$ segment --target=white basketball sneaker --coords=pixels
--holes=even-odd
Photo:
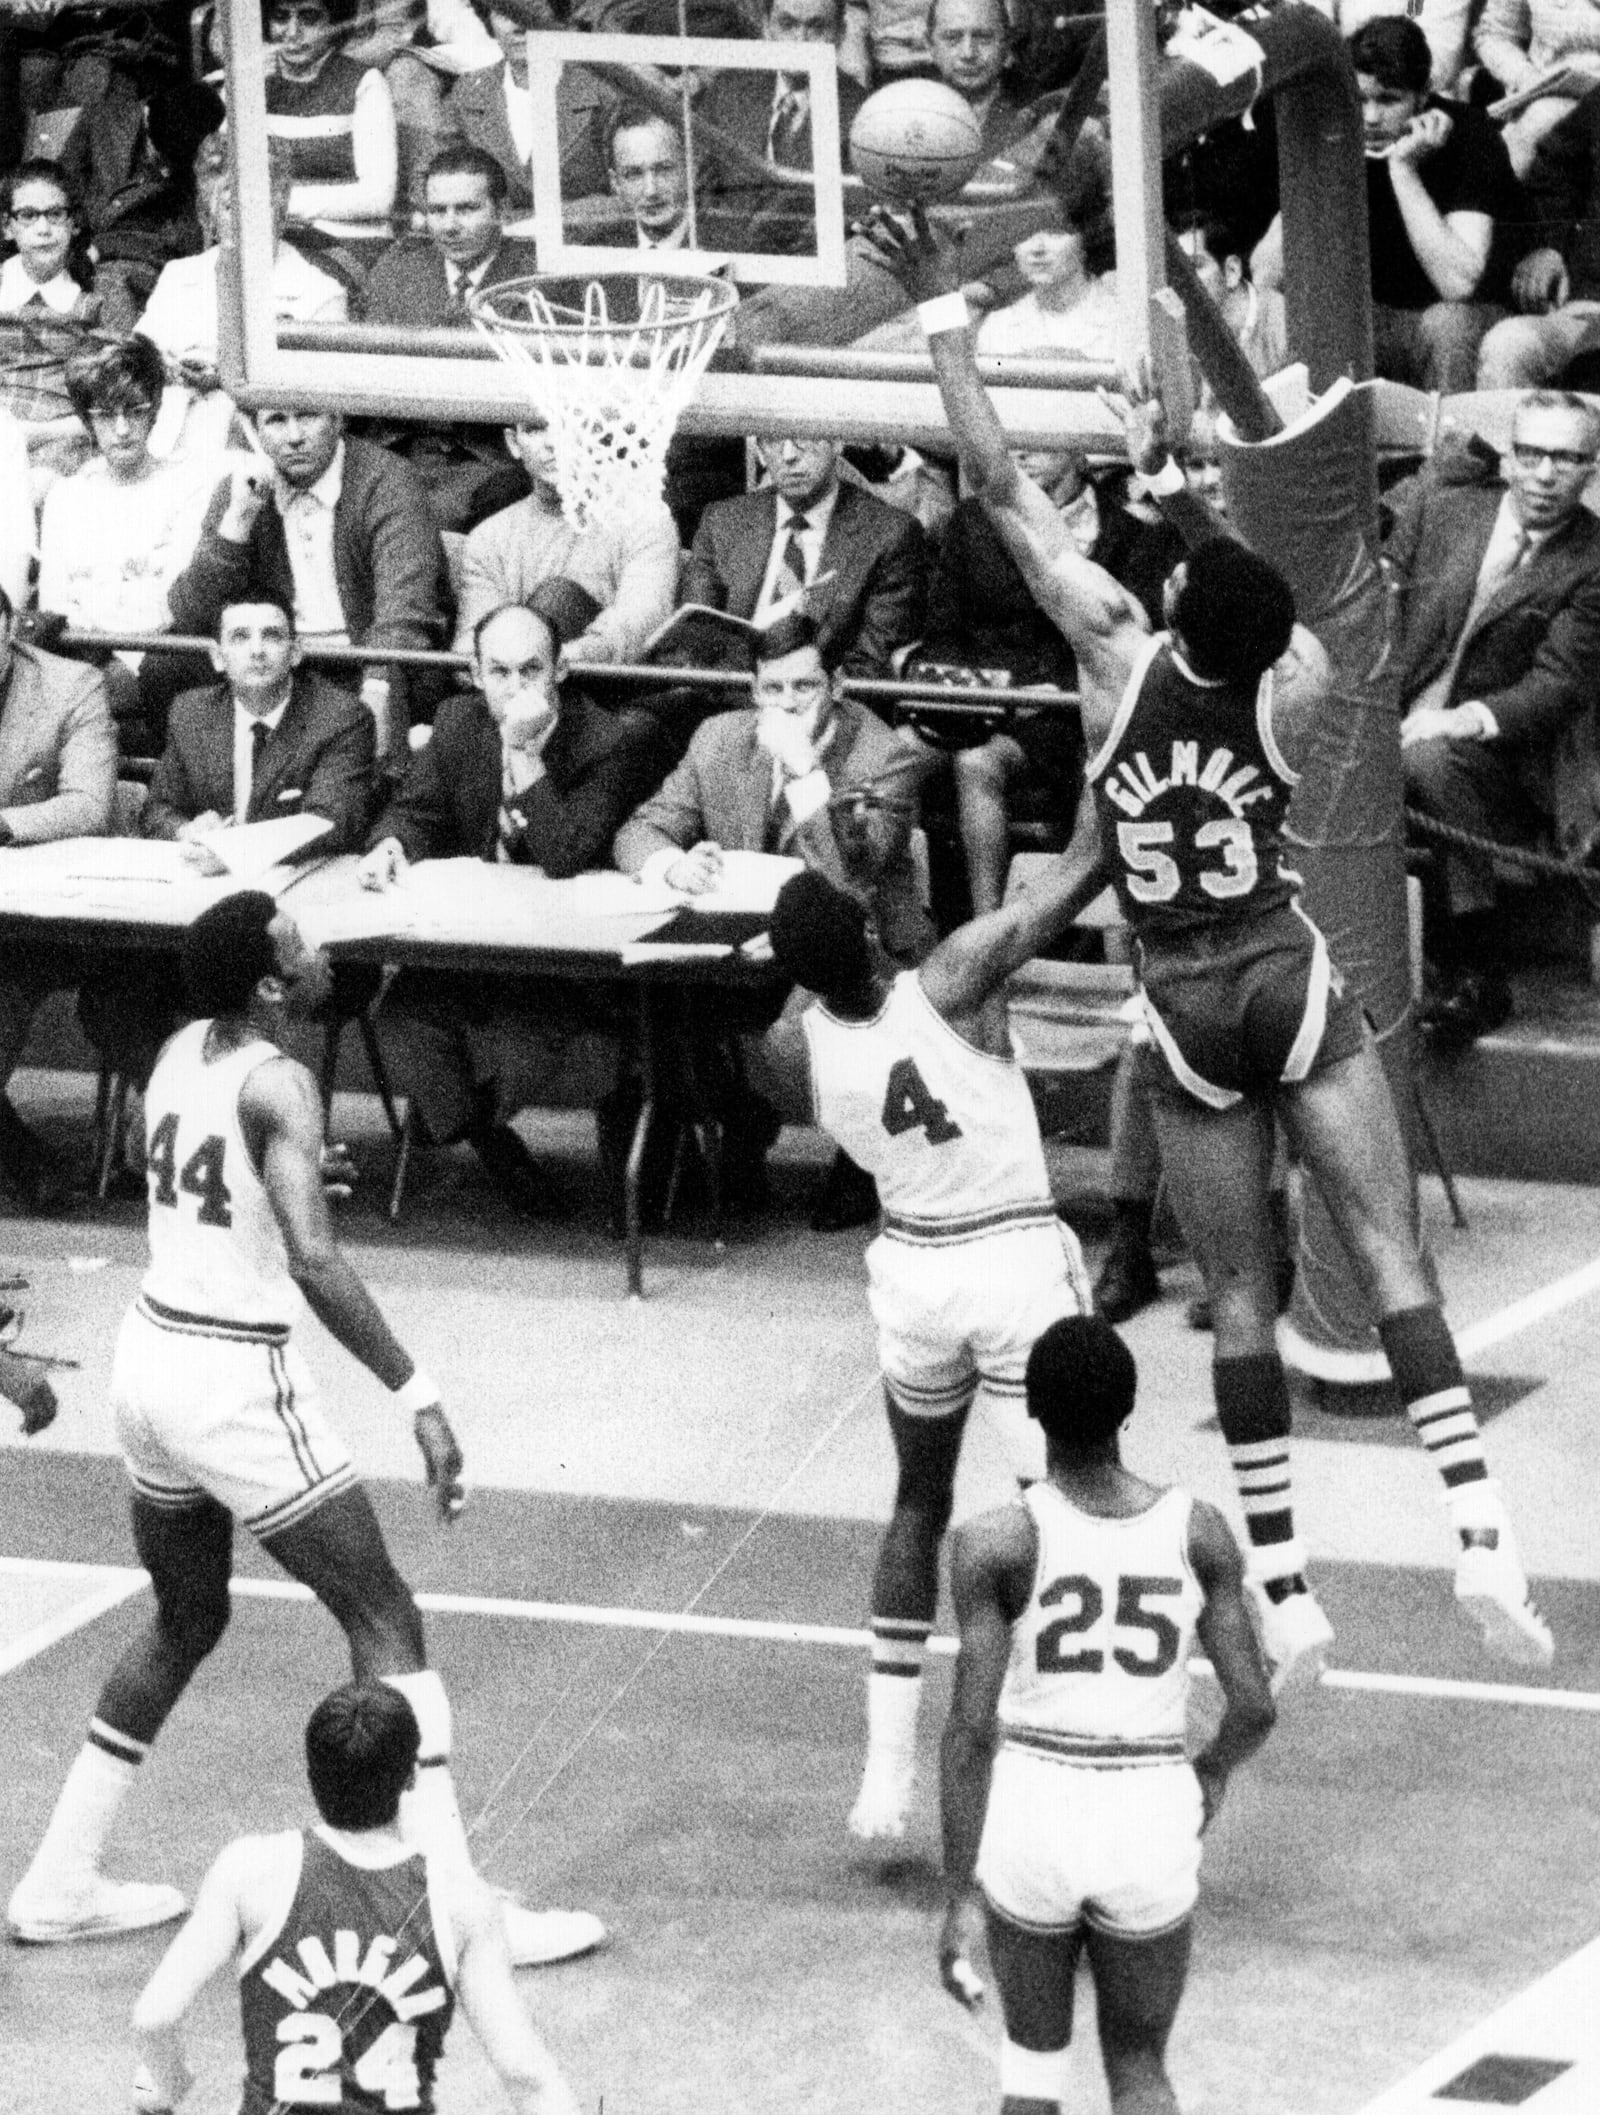
[[[1476,1538],[1462,1546],[1457,1557],[1454,1592],[1459,1605],[1479,1627],[1486,1650],[1519,1666],[1547,1667],[1553,1662],[1553,1635],[1531,1600],[1527,1580],[1508,1524],[1462,1530]]]
[[[847,1824],[850,1834],[862,1842],[892,1843],[902,1841],[906,1835],[914,1791],[916,1761],[914,1749],[908,1754],[869,1750],[861,1785]]]
[[[57,1944],[114,1936],[149,1928],[183,1917],[187,1908],[186,1898],[179,1889],[168,1885],[113,1881],[92,1872],[82,1879],[35,1881],[30,1874],[17,1886],[8,1905],[7,1920],[14,1939],[25,1944]]]
[[[1268,1595],[1265,1580],[1252,1576],[1248,1581],[1250,1601],[1275,1697],[1290,1687],[1306,1685],[1319,1680],[1334,1636],[1332,1625],[1314,1595],[1303,1583],[1275,1600]]]

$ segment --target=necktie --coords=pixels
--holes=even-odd
[[[468,314],[467,298],[470,288],[467,274],[461,270],[451,268],[449,272],[450,288],[450,307],[452,315],[464,317]]]
[[[251,725],[250,797],[253,797],[260,779],[262,754],[271,731],[264,719],[255,718]]]
[[[1494,563],[1485,567],[1481,575],[1475,601],[1480,606],[1519,570],[1531,547],[1531,542],[1526,531],[1519,526],[1498,555]]]
[[[796,513],[791,515],[787,527],[787,539],[774,589],[773,600],[780,601],[800,592],[805,587],[807,575],[804,551],[800,540],[810,526],[807,515]]]
[[[785,165],[796,146],[804,123],[804,109],[801,93],[784,84],[775,97],[769,124],[767,158],[776,165]]]
[[[525,818],[518,812],[519,796],[508,769],[503,772],[501,801],[498,813],[498,833],[496,857],[498,863],[514,863],[517,856],[517,848],[525,827]]]
[[[1518,526],[1492,560],[1487,559],[1480,571],[1472,599],[1451,652],[1442,669],[1405,705],[1408,713],[1419,708],[1444,708],[1452,702],[1456,680],[1474,624],[1489,600],[1518,571],[1533,547],[1527,532]]]

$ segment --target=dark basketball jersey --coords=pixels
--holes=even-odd
[[[1281,866],[1283,817],[1296,779],[1277,747],[1271,730],[1272,671],[1255,684],[1201,682],[1186,671],[1165,635],[1156,635],[1141,652],[1105,742],[1086,770],[1095,795],[1103,846],[1115,856],[1114,882],[1127,924],[1138,937],[1156,940],[1252,918],[1288,904],[1296,894],[1299,878]]]
[[[377,1872],[352,1864],[315,1832],[304,1832],[300,1884],[277,1933],[258,1939],[241,1966],[240,1982],[247,2079],[239,2115],[284,2115],[304,2107],[355,2115],[357,2111],[434,2110],[434,2075],[453,2013],[454,1945],[434,1924],[425,1858],[415,1855]]]

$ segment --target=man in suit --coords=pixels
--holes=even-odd
[[[657,776],[652,724],[640,714],[609,714],[557,672],[562,638],[582,631],[597,605],[568,583],[550,580],[534,591],[529,606],[503,605],[480,619],[472,641],[474,691],[443,703],[430,741],[411,757],[406,773],[372,831],[359,878],[371,889],[392,887],[412,862],[451,857],[537,866],[557,880],[606,863],[613,834]],[[403,969],[385,997],[378,1031],[397,1090],[409,1098],[427,1143],[469,1142],[496,1186],[518,1209],[537,1209],[540,1187],[533,1161],[509,1122],[583,1035],[614,1034],[614,1025],[584,988],[564,980],[503,979]]]
[[[767,437],[757,444],[770,486],[707,507],[687,561],[680,590],[680,603],[703,603],[747,620],[807,587],[807,608],[817,624],[823,659],[847,675],[886,676],[893,651],[920,636],[924,626],[927,561],[923,531],[914,518],[839,477],[839,442]]]
[[[301,644],[350,644],[373,651],[361,678],[361,698],[376,722],[379,762],[402,762],[409,717],[425,718],[438,689],[384,663],[383,648],[441,649],[445,644],[445,555],[424,488],[410,468],[370,442],[345,437],[341,415],[279,407],[257,411],[255,428],[268,465],[245,460],[219,485],[208,507],[194,558],[168,590],[175,631],[215,636],[223,609],[238,602],[270,602],[291,613]]]
[[[728,69],[713,75],[695,114],[774,167],[810,173],[815,168],[809,83],[807,74]],[[762,253],[801,253],[815,248],[814,220],[808,192],[759,183],[747,169],[714,161],[709,177],[724,204],[745,211],[749,224],[740,247]],[[844,0],[767,0],[763,15],[763,39],[772,44],[827,43],[838,49],[844,32]],[[866,94],[859,83],[836,69],[841,148]]]
[[[372,267],[363,302],[364,321],[391,327],[472,329],[470,301],[478,292],[537,272],[537,254],[532,242],[504,235],[506,177],[498,161],[482,147],[459,143],[439,150],[430,163],[422,184],[426,233],[406,236],[390,246]],[[499,426],[473,422],[395,422],[378,420],[364,425],[362,434],[408,462],[427,486],[441,530],[461,531],[474,519],[485,487],[505,473]]]
[[[1600,767],[1593,723],[1594,671],[1600,663],[1600,522],[1582,503],[1600,448],[1600,420],[1579,396],[1554,391],[1529,394],[1517,408],[1501,483],[1419,486],[1397,521],[1385,551],[1399,592],[1401,731],[1407,799],[1440,820],[1496,842],[1584,856],[1600,836]],[[1440,1038],[1464,1044],[1505,1020],[1513,1008],[1509,985],[1490,955],[1496,882],[1491,857],[1450,849],[1439,855],[1426,902],[1428,950],[1440,984],[1421,1016]]]
[[[14,608],[0,589],[0,861],[6,847],[105,833],[110,829],[116,782],[116,740],[104,681],[98,671],[14,641]],[[0,1181],[16,1205],[31,1209],[48,1200],[50,1186],[44,1150],[4,1095],[38,1007],[49,993],[77,981],[74,959],[56,948],[8,943],[0,969]]]
[[[243,600],[223,608],[211,656],[218,682],[183,693],[173,705],[165,746],[140,817],[141,836],[183,843],[194,866],[211,875],[226,871],[207,841],[226,826],[304,816],[323,816],[332,828],[305,849],[308,856],[359,850],[364,841],[373,790],[374,732],[371,714],[345,691],[304,667],[291,613],[284,605]],[[155,963],[112,961],[86,975],[79,991],[79,1018],[93,1046],[142,1093],[163,1043],[185,1017],[182,980],[175,963],[164,958]],[[372,996],[359,977],[347,983],[347,1000],[362,1004]]]
[[[528,25],[502,10],[489,9],[489,27],[503,54],[504,64],[467,73],[455,82],[443,104],[440,144],[466,143],[486,150],[503,169],[508,185],[508,209],[513,216],[527,216],[533,209],[531,162],[534,116],[527,61]],[[556,98],[563,200],[605,192],[605,169],[597,138],[599,113],[614,100],[597,77],[581,67],[565,66]],[[552,13],[544,28],[567,27]]]
[[[939,78],[967,100],[982,130],[981,152],[986,161],[1001,155],[1030,129],[1027,107],[1019,101],[1003,79],[1010,56],[1010,26],[1003,0],[934,0],[929,12],[929,50]]]

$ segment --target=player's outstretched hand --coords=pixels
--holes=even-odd
[[[342,1202],[352,1195],[357,1179],[357,1172],[349,1144],[342,1141],[331,1141],[324,1144],[321,1155],[320,1171],[325,1194],[330,1200]]]
[[[1142,352],[1135,362],[1123,369],[1122,390],[1114,392],[1097,386],[1096,394],[1102,404],[1123,424],[1130,464],[1140,474],[1153,475],[1161,469],[1171,453],[1169,429],[1165,407],[1156,389],[1148,354]]]
[[[447,1524],[452,1523],[464,1506],[463,1455],[441,1406],[435,1405],[417,1411],[414,1421],[414,1433],[425,1462],[427,1483],[432,1491],[441,1520]]]
[[[974,1968],[972,1959],[982,1935],[983,1916],[981,1904],[974,1890],[968,1887],[952,1898],[946,1911],[940,1935],[939,1958],[941,1980],[947,1992],[969,2011],[977,2009],[983,2002],[986,1987]]]
[[[921,203],[899,211],[881,203],[872,207],[860,223],[860,230],[881,266],[896,277],[912,300],[919,303],[961,290],[963,279],[958,244],[932,226]]]
[[[31,1437],[46,1429],[57,1416],[58,1404],[54,1390],[46,1377],[19,1358],[0,1349],[0,1390],[21,1412],[23,1434]]]

